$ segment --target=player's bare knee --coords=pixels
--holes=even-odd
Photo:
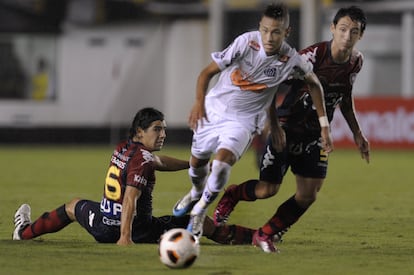
[[[258,181],[260,182],[256,185],[256,189],[255,192],[257,197],[263,199],[268,198],[273,196],[278,192],[280,185],[272,182],[262,181]]]
[[[297,196],[296,194],[295,199],[299,206],[303,208],[307,208],[311,206],[316,200],[316,193],[314,194],[309,194],[304,196],[302,195]]]
[[[65,204],[65,210],[70,219],[75,220],[75,209],[76,205],[80,200],[80,198],[75,198]]]
[[[191,156],[190,161],[190,166],[194,168],[195,169],[202,167],[207,165],[209,161],[209,159],[199,159],[193,156]]]
[[[228,164],[231,166],[233,166],[237,160],[237,158],[232,151],[222,148],[223,149],[219,149],[215,157],[215,160],[227,163]]]
[[[267,186],[267,190],[269,197],[272,196],[273,196],[278,192],[280,185],[281,184],[272,183],[268,183]]]

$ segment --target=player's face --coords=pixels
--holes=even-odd
[[[138,129],[138,136],[141,137],[139,141],[146,147],[150,150],[153,151],[157,151],[161,150],[162,147],[166,137],[166,122],[164,121],[158,120],[153,122],[152,122],[150,126],[146,130]]]
[[[269,56],[276,54],[279,50],[284,40],[288,35],[289,31],[289,27],[283,22],[285,21],[276,20],[270,17],[263,16],[260,22],[259,29],[261,36],[262,43],[266,54]]]
[[[361,28],[361,22],[352,21],[349,16],[345,16],[340,19],[339,20],[336,26],[333,23],[331,26],[331,32],[333,36],[333,42],[339,50],[351,50],[355,45],[362,37]]]

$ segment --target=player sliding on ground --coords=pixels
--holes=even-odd
[[[46,212],[34,222],[31,221],[31,207],[27,204],[23,204],[17,211],[14,217],[15,229],[13,233],[13,240],[25,240],[32,239],[41,235],[59,231],[76,220],[97,242],[106,243],[116,243],[120,245],[128,245],[134,243],[157,243],[161,235],[169,229],[178,227],[185,228],[189,221],[189,216],[177,217],[172,216],[152,217],[152,193],[155,183],[155,170],[164,171],[178,171],[189,167],[188,161],[181,160],[166,156],[156,156],[152,152],[161,150],[166,136],[166,123],[161,112],[152,108],[145,108],[137,112],[131,125],[129,138],[125,141],[120,142],[112,153],[107,174],[105,179],[104,192],[101,202],[87,200],[76,198],[50,212]],[[215,228],[212,219],[206,218],[204,225],[205,236],[217,242],[225,244],[232,243],[245,243],[250,241],[253,230],[235,225]]]

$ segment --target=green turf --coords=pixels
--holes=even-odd
[[[54,147],[11,147],[1,146],[0,151],[1,178],[0,221],[0,274],[228,274],[414,274],[414,180],[413,175],[414,151],[373,151],[371,164],[366,165],[355,150],[344,151],[338,150],[331,155],[329,174],[316,203],[289,232],[279,246],[281,253],[269,255],[252,246],[228,246],[218,245],[202,238],[200,257],[189,270],[171,270],[161,264],[158,258],[157,245],[135,245],[127,248],[109,244],[97,244],[78,224],[73,224],[58,233],[46,235],[36,240],[19,242],[11,241],[14,212],[21,203],[29,203],[32,207],[32,218],[36,218],[46,211],[52,210],[74,197],[78,197],[99,200],[103,189],[103,182],[112,147],[86,147],[82,146]],[[278,195],[272,198],[251,203],[239,203],[229,222],[255,227],[262,225],[271,215],[279,204],[293,194],[295,188],[293,178],[289,173]],[[172,173],[162,172],[157,173],[158,182],[154,192],[154,215],[170,214],[174,202],[190,188],[186,171]],[[233,169],[230,182],[237,183],[247,179],[257,177],[257,170],[254,166],[253,153],[249,151]],[[163,152],[187,159],[189,155],[188,148],[166,147]]]

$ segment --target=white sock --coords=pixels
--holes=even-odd
[[[207,179],[207,175],[209,170],[209,166],[207,163],[207,165],[197,168],[190,166],[189,170],[188,171],[192,184],[191,195],[192,198],[200,198],[200,197],[205,186],[205,183]]]
[[[209,176],[201,198],[198,202],[193,208],[191,214],[200,214],[204,212],[208,207],[216,198],[227,182],[230,175],[231,166],[225,162],[219,161],[214,159],[212,163],[212,168],[211,172]]]

